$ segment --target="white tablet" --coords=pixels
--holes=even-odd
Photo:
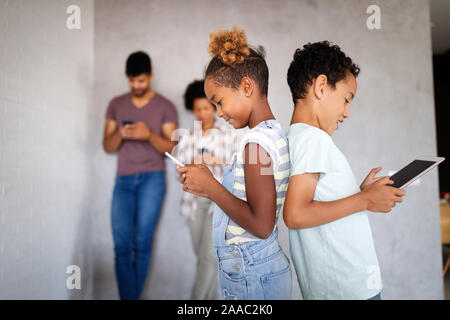
[[[422,157],[419,157],[400,170],[389,178],[395,182],[391,186],[399,188],[404,188],[425,174],[445,160],[445,157],[433,157],[426,156]]]

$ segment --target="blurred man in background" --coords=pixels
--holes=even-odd
[[[146,277],[150,261],[153,236],[160,213],[166,188],[164,153],[171,152],[176,143],[171,141],[171,135],[177,129],[178,117],[176,109],[171,102],[151,89],[150,83],[153,77],[150,57],[145,52],[135,52],[128,57],[126,64],[126,73],[131,91],[112,99],[107,109],[103,143],[104,150],[109,153],[118,151],[118,162],[111,207],[111,222],[115,254],[115,268],[120,298],[130,300],[139,299]]]

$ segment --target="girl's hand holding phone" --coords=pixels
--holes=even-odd
[[[394,183],[388,176],[384,177],[376,178],[376,181],[370,184],[371,185],[366,185],[361,193],[366,201],[367,205],[367,210],[375,212],[383,212],[387,213],[390,212],[397,202],[402,202],[403,198],[402,197],[406,194],[404,190],[390,186],[388,185]]]
[[[216,180],[212,174],[208,167],[202,164],[192,164],[190,165],[186,165],[183,167],[178,165],[177,169],[180,174],[180,183],[183,184],[183,190],[190,193],[206,198],[210,198],[209,191],[211,190],[211,186]]]

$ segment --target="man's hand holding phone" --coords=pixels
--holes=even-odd
[[[120,133],[123,139],[140,140],[148,140],[151,136],[153,132],[150,130],[144,122],[131,123],[127,123],[123,122],[121,126],[119,127]]]

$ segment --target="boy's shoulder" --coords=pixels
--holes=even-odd
[[[290,126],[288,130],[287,136],[289,141],[295,142],[302,141],[314,141],[326,143],[333,143],[332,139],[328,133],[321,129],[304,123],[295,123]]]

